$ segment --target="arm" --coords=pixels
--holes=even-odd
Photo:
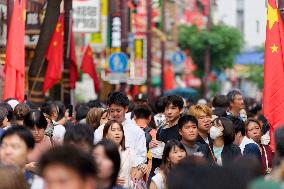
[[[146,140],[144,133],[141,133],[139,138],[136,143],[137,147],[136,145],[136,153],[135,151],[136,159],[136,166],[139,165],[146,163],[147,159],[147,155]]]
[[[156,182],[151,181],[150,185],[150,189],[158,189],[156,184],[154,183]]]

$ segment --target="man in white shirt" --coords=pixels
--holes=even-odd
[[[48,128],[46,129],[46,133],[49,137],[51,134],[53,142],[56,144],[62,144],[66,130],[64,126],[56,122],[58,117],[58,113],[57,106],[52,102],[46,102],[48,103],[44,103],[41,107],[41,110],[44,114],[48,122]]]
[[[120,92],[114,92],[109,95],[109,96],[107,104],[108,104],[109,112],[110,119],[122,123],[124,131],[125,137],[125,143],[126,147],[128,147],[135,153],[136,157],[137,164],[141,164],[145,163],[147,159],[146,140],[144,132],[141,128],[139,128],[133,120],[125,118],[125,115],[128,110],[129,101],[128,97],[124,94]],[[99,142],[103,137],[103,131],[104,125],[101,125],[95,132],[95,143]]]

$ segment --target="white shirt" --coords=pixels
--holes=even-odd
[[[242,155],[245,148],[246,145],[252,143],[257,144],[257,143],[245,136],[242,141],[240,145],[239,146],[241,150]]]
[[[154,177],[153,175],[152,180],[156,185],[158,189],[166,189],[165,185],[164,178],[163,174],[161,172],[157,173]]]
[[[136,124],[133,120],[127,119],[122,123],[123,126],[125,138],[125,143],[126,147],[131,149],[135,154],[136,156],[135,160],[137,165],[144,163],[147,161],[147,157],[146,140],[144,131],[138,126]],[[94,142],[95,144],[99,142],[103,137],[103,133],[104,125],[100,125],[95,131]]]
[[[61,144],[63,143],[64,137],[66,130],[64,126],[57,123],[58,122],[53,121],[54,127],[52,139],[56,144]]]
[[[131,176],[131,169],[138,166],[135,162],[135,155],[130,148],[126,148],[126,150],[122,151],[121,146],[119,150],[121,161],[121,163],[119,175],[118,177],[120,177],[124,179],[125,181],[124,188],[130,188]]]

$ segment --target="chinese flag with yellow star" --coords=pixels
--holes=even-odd
[[[24,42],[25,34],[25,16],[26,0],[15,0],[11,17],[10,26],[8,34],[7,46],[6,51],[6,60],[4,68],[5,78],[3,99],[11,98],[15,98],[20,101],[24,101],[25,89],[25,46]]]
[[[90,46],[88,45],[86,49],[83,57],[82,62],[80,69],[81,69],[83,73],[87,73],[93,79],[95,92],[97,92],[98,93],[100,89],[100,82],[98,76],[96,72],[96,66],[93,59],[92,51]]]
[[[64,49],[64,19],[63,15],[60,15],[57,24],[50,41],[49,46],[46,53],[46,58],[48,62],[47,68],[44,81],[43,92],[45,93],[59,81],[61,80],[62,76],[63,57]]]
[[[267,119],[271,126],[270,130],[271,142],[271,148],[275,149],[274,139],[273,137],[275,129],[280,126],[284,125],[284,32],[283,23],[276,5],[276,0],[268,0],[267,13],[266,39],[265,48],[264,80],[263,105],[263,111],[264,115]]]

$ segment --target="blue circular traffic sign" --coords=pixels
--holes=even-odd
[[[178,65],[184,63],[186,59],[186,57],[184,53],[180,51],[178,51],[174,53],[172,57],[172,63],[176,65]]]
[[[109,68],[111,72],[126,72],[127,70],[128,62],[128,58],[126,54],[122,53],[113,53],[109,58]]]

